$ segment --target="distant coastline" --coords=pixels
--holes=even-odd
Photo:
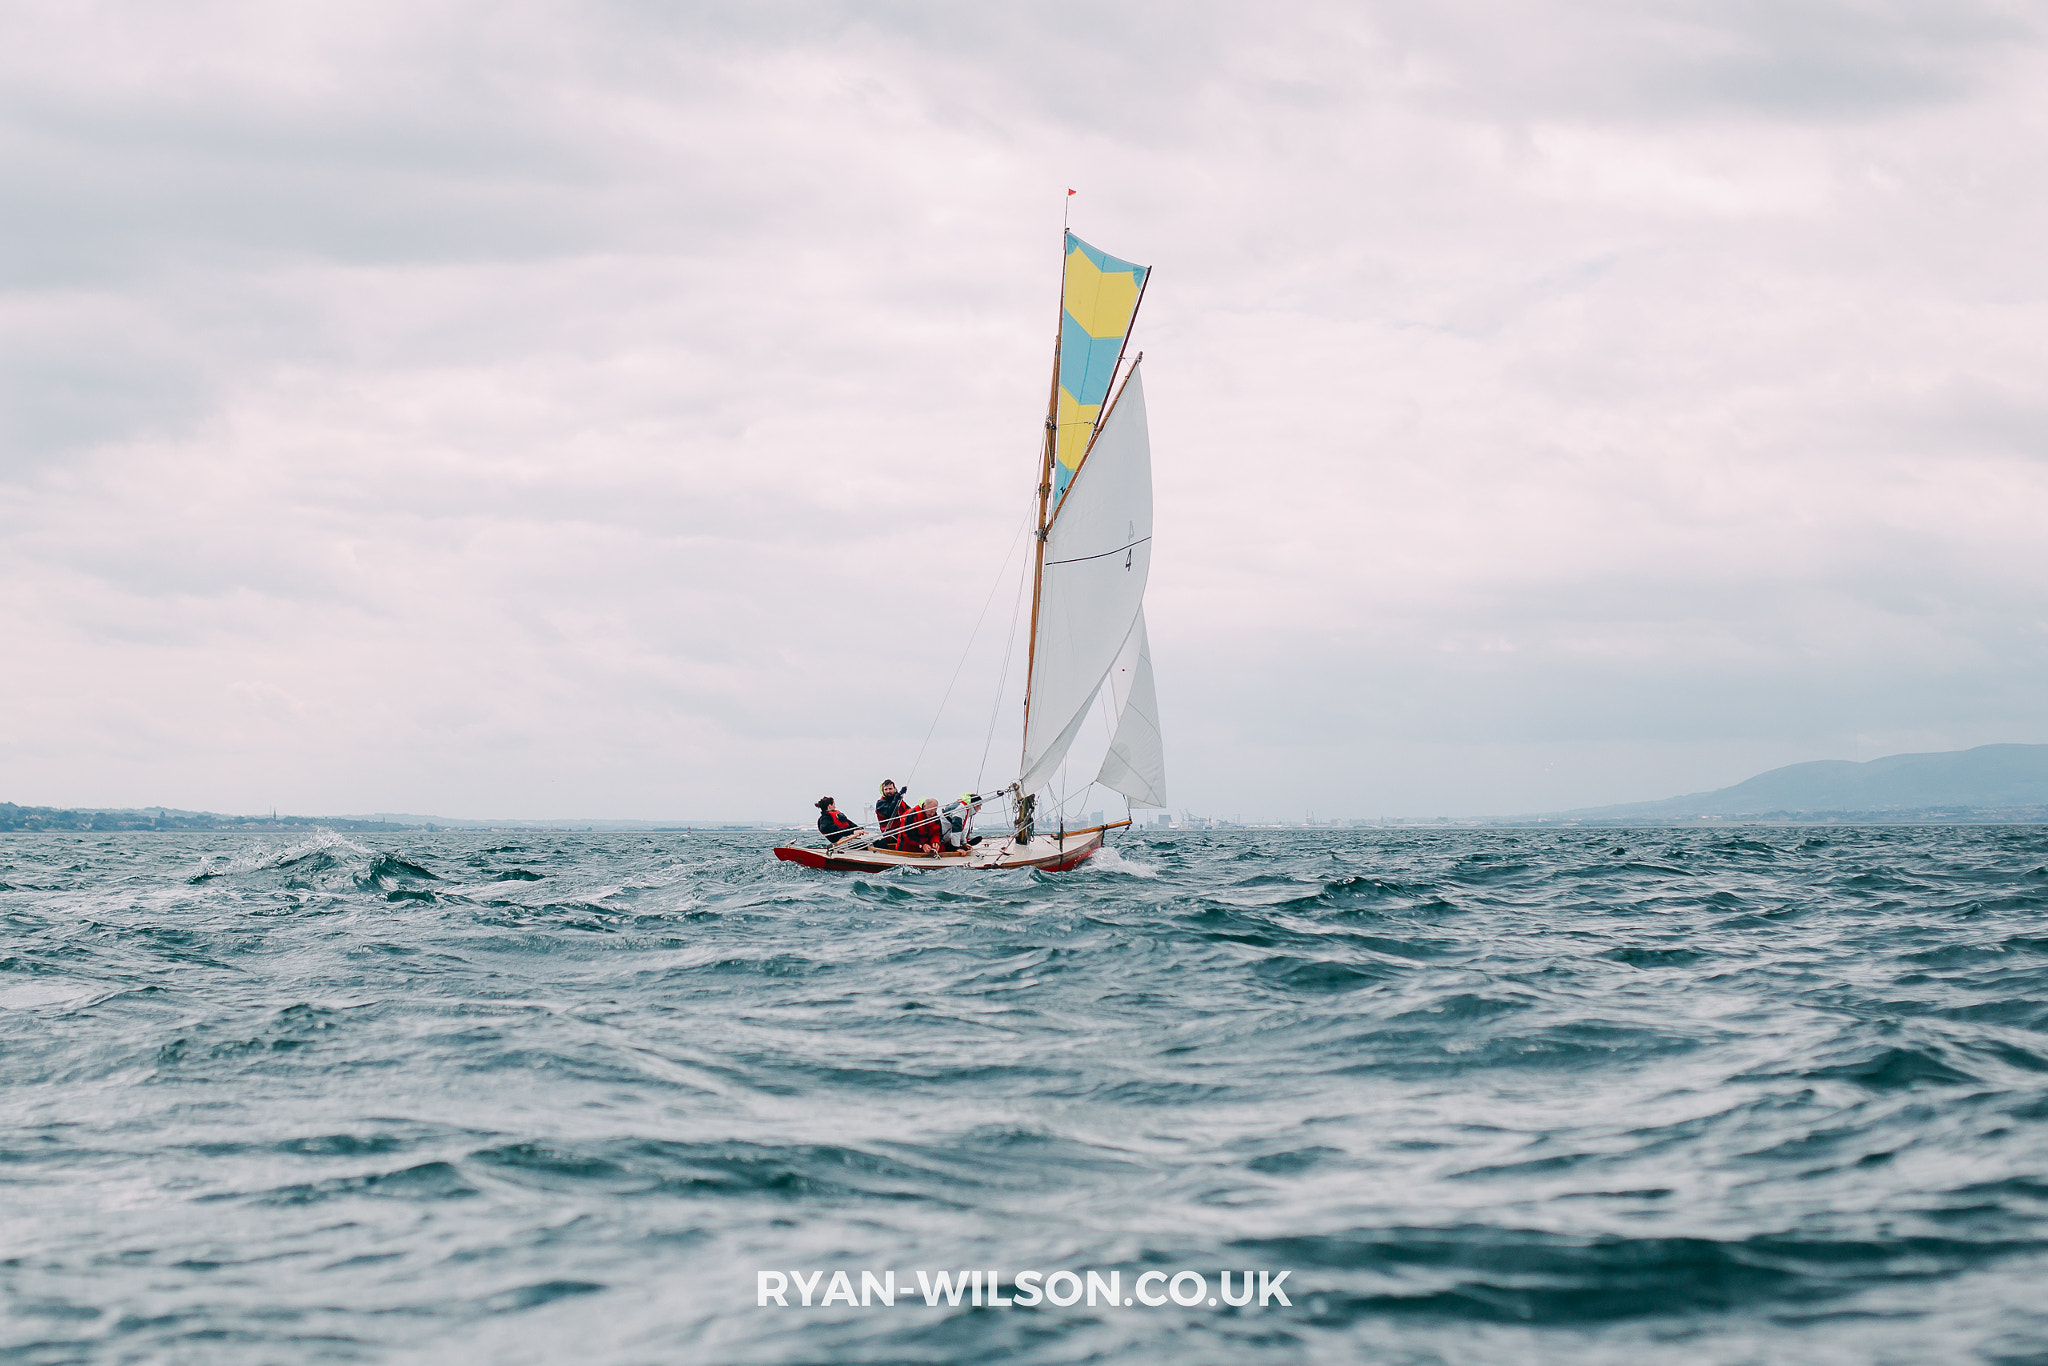
[[[1510,816],[1365,817],[1294,820],[1208,816],[1150,810],[1136,820],[1131,833],[1206,830],[1496,827],[1505,828],[1644,828],[1718,826],[1976,825],[2048,823],[2048,744],[1992,744],[1959,751],[1893,755],[1864,762],[1825,760],[1784,766],[1722,789],[1655,801]],[[233,815],[155,807],[121,809],[30,807],[0,801],[0,832],[50,830],[254,831],[322,828],[342,832],[457,831],[668,832],[808,829],[808,822],[716,819],[477,819],[385,812],[341,816]],[[1105,812],[1087,813],[1088,823],[1101,824]]]
[[[1729,815],[1557,815],[1488,820],[1479,824],[1504,828],[1679,828],[1756,826],[1929,825],[2000,825],[2048,823],[2048,804],[2014,807],[1945,807],[1836,811],[1776,811]]]
[[[232,815],[157,807],[135,808],[61,808],[0,802],[0,831],[228,831],[327,830],[351,833],[463,830],[483,832],[549,831],[554,832],[683,832],[728,829],[777,829],[781,826],[766,822],[669,822],[586,819],[554,821],[526,820],[474,820],[379,813],[367,816]]]

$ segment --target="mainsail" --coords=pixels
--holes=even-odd
[[[1129,668],[1112,693],[1120,713],[1117,733],[1130,757],[1122,763],[1133,776],[1112,772],[1119,791],[1127,780],[1146,789],[1133,798],[1164,806],[1163,779],[1149,662],[1142,627],[1142,603],[1149,572],[1152,535],[1152,488],[1144,390],[1138,367],[1134,366],[1112,409],[1050,515],[1042,541],[1042,565],[1035,603],[1020,790],[1028,794],[1042,789],[1058,771],[1107,677],[1129,651]],[[1134,705],[1146,720],[1132,720]]]

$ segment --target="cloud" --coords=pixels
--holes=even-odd
[[[0,186],[12,205],[0,267],[0,627],[30,663],[0,684],[0,766],[17,800],[512,815],[767,815],[910,768],[958,665],[919,783],[1007,778],[1018,684],[1001,673],[1049,361],[1061,191],[1086,237],[1158,267],[1142,320],[1161,512],[1150,613],[1176,800],[1216,811],[1507,811],[1671,795],[1798,759],[2037,738],[2047,673],[2038,416],[2041,52],[2024,11],[1988,6],[1150,7],[380,7],[296,15],[257,7],[30,9],[0,71]]]
[[[161,317],[115,294],[63,291],[11,299],[0,305],[0,480],[33,473],[63,454],[142,433],[189,435],[218,402],[206,364],[193,356],[163,326]]]
[[[1613,0],[1549,4],[1503,4],[1472,0],[1426,4],[1402,0],[1374,10],[1422,90],[1454,103],[1516,118],[1564,117],[1609,120],[1679,120],[1735,114],[1773,121],[1851,121],[1967,98],[2011,70],[2007,63],[2041,40],[2039,20],[2023,7],[2004,3],[1948,3],[1943,0],[1743,0],[1739,3],[1675,0],[1647,4]]]

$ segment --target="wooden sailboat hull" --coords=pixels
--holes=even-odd
[[[930,869],[965,868],[980,870],[1034,869],[1050,872],[1065,871],[1078,866],[1101,849],[1105,832],[1118,826],[1105,826],[1056,836],[1042,834],[1023,846],[1010,839],[989,839],[970,850],[932,856],[869,848],[850,850],[779,845],[772,850],[777,859],[820,870],[882,872],[897,868]]]
[[[1166,805],[1163,757],[1142,604],[1150,572],[1153,519],[1151,448],[1139,358],[1124,370],[1124,352],[1152,270],[1100,251],[1063,228],[1061,301],[1040,459],[1018,776],[1001,790],[1015,800],[1014,821],[1031,830],[1035,798],[1050,789],[1065,769],[1074,740],[1099,698],[1114,703],[1107,752],[1092,782],[1154,806]],[[819,870],[883,872],[898,868],[1062,871],[1076,867],[1100,850],[1107,830],[1131,824],[1126,821],[1024,839],[989,839],[971,849],[936,856],[867,847],[865,833],[837,845],[777,845],[776,859]],[[1054,806],[1053,822],[1065,820],[1064,807]],[[1072,353],[1062,354],[1068,338],[1078,339]]]

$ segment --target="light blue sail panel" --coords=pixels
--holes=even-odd
[[[1064,315],[1062,322],[1061,355],[1061,386],[1079,406],[1100,406],[1106,399],[1114,370],[1125,341],[1123,334],[1101,338],[1091,337],[1071,315]]]

